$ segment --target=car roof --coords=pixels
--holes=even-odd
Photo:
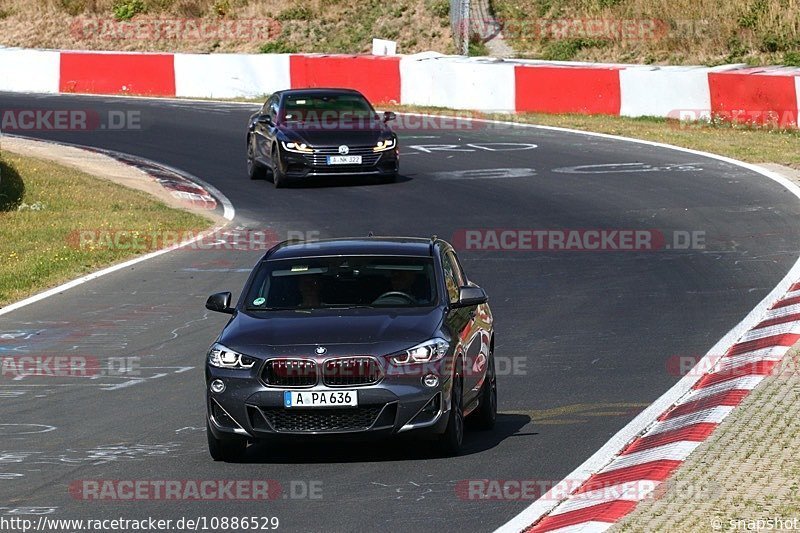
[[[284,96],[289,96],[309,94],[326,94],[330,95],[347,94],[352,94],[363,95],[357,90],[346,88],[333,88],[322,87],[318,88],[312,88],[290,89],[275,92]]]
[[[359,255],[417,256],[432,256],[432,246],[436,241],[431,238],[399,237],[367,237],[365,238],[349,238],[327,239],[312,241],[284,241],[268,252],[264,259],[272,260],[320,256]]]

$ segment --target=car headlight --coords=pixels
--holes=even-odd
[[[444,357],[448,350],[449,344],[446,340],[439,338],[434,338],[411,348],[400,353],[389,356],[390,361],[395,364],[399,365],[434,362]]]
[[[209,350],[207,356],[208,364],[214,367],[232,369],[249,369],[253,367],[257,359],[239,353],[232,350],[219,343],[215,343]]]
[[[297,142],[289,142],[281,141],[281,144],[286,151],[297,153],[301,153],[308,154],[313,153],[313,149],[307,145],[303,143]]]
[[[396,138],[391,138],[387,139],[378,141],[377,145],[373,149],[374,152],[380,152],[388,150],[394,148],[396,145]]]

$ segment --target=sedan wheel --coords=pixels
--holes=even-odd
[[[256,180],[263,179],[265,174],[263,167],[255,161],[255,152],[252,137],[248,140],[247,157],[247,169],[248,175],[251,180]]]

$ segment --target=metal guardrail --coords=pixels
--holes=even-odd
[[[463,55],[469,55],[469,45],[471,41],[487,42],[498,34],[502,26],[493,16],[489,0],[450,0],[450,16],[451,28],[457,53]]]
[[[471,0],[450,0],[450,18],[451,28],[457,53],[463,55],[468,55],[469,49],[470,25],[470,8]]]

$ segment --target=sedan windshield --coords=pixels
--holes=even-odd
[[[322,122],[344,120],[369,120],[374,119],[376,115],[374,110],[363,96],[355,94],[336,94],[332,95],[313,94],[309,95],[293,95],[287,96],[284,105],[284,117],[287,122]]]
[[[424,257],[337,256],[274,260],[261,263],[248,293],[246,308],[251,311],[285,309],[305,309],[367,307],[428,307],[436,302],[435,280],[431,258]]]

